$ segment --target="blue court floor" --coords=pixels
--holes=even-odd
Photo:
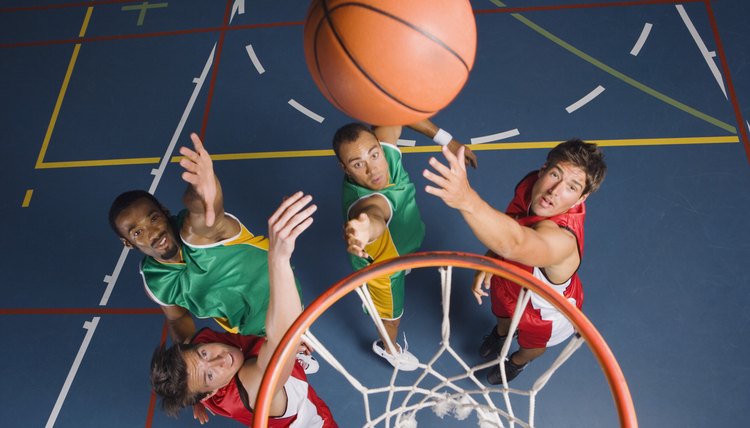
[[[301,37],[307,2],[262,0],[165,0],[142,2],[115,0],[0,0],[0,127],[4,149],[0,217],[4,226],[0,264],[0,336],[6,345],[0,364],[0,425],[7,427],[198,427],[188,410],[178,419],[167,418],[154,404],[147,377],[151,352],[165,337],[162,311],[146,296],[138,270],[139,254],[125,252],[107,224],[107,209],[117,193],[134,188],[150,190],[174,212],[179,211],[184,184],[172,156],[193,131],[202,135],[224,189],[226,210],[238,216],[253,233],[265,234],[266,220],[284,196],[301,189],[313,195],[319,208],[314,226],[299,239],[293,262],[307,303],[351,271],[341,237],[340,188],[342,173],[329,148],[334,131],[351,120],[328,103],[307,73]],[[464,143],[491,140],[474,146],[480,168],[468,172],[472,185],[494,208],[504,209],[519,178],[542,165],[549,145],[577,136],[603,146],[610,171],[600,190],[587,200],[586,251],[580,271],[586,294],[584,311],[608,342],[626,376],[641,427],[745,426],[750,418],[749,287],[750,234],[746,225],[750,204],[750,29],[750,3],[740,0],[668,1],[472,0],[478,31],[477,58],[468,82],[456,100],[432,119]],[[611,397],[593,353],[584,348],[557,372],[537,400],[536,427],[609,427],[618,425]],[[356,297],[348,295],[312,327],[317,337],[344,356],[349,368],[366,383],[386,382],[391,370],[368,349],[376,334]],[[414,141],[418,149],[404,147],[404,163],[417,187],[417,197],[427,228],[423,250],[485,251],[458,214],[424,191],[422,171],[437,150],[430,140],[407,129],[401,139]],[[440,315],[437,272],[425,268],[408,276],[403,329],[416,356],[427,358],[439,343]],[[494,320],[487,303],[478,307],[470,294],[471,271],[456,271],[453,280],[451,341],[470,363],[477,363],[476,348]],[[342,427],[363,426],[363,400],[337,372],[325,363],[310,381]],[[558,354],[553,347],[515,381],[526,388]],[[472,426],[474,422],[440,419],[427,410],[420,413],[420,427]],[[233,421],[212,417],[209,427],[237,427]]]

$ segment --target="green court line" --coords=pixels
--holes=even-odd
[[[733,134],[737,133],[737,129],[733,126],[699,111],[645,85],[618,71],[585,53],[559,38],[518,13],[511,13],[510,15],[541,35],[603,71],[644,92],[666,103],[691,115],[714,125]],[[505,4],[498,0],[489,0],[499,7],[507,7]]]
[[[595,143],[603,147],[624,147],[678,145],[717,144],[739,143],[739,136],[728,136],[669,138],[633,139],[623,139],[601,140],[587,139],[587,141]],[[288,158],[321,157],[334,156],[333,149],[313,149],[311,150],[299,150],[218,154],[211,155],[212,161],[250,160]],[[158,164],[161,160],[157,156],[148,158],[135,158],[46,162],[37,166],[38,169],[52,169],[136,165]],[[555,147],[561,140],[555,141],[490,143],[478,145],[468,145],[474,151],[544,149]],[[441,152],[441,147],[436,145],[408,147],[401,147],[401,151],[405,153],[437,153]],[[169,162],[176,163],[181,160],[183,156],[173,156]]]

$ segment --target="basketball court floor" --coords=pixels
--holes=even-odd
[[[307,303],[351,271],[341,237],[340,188],[342,173],[329,149],[334,130],[351,120],[326,102],[309,77],[303,55],[302,26],[307,5],[300,1],[248,0],[119,1],[7,0],[0,2],[0,118],[4,153],[0,175],[3,191],[0,215],[3,223],[0,292],[0,336],[6,347],[0,360],[0,424],[7,427],[198,427],[188,410],[178,419],[167,418],[154,404],[147,377],[151,352],[165,337],[163,315],[145,293],[137,270],[140,254],[125,252],[107,224],[107,210],[114,196],[128,189],[149,189],[176,213],[185,186],[172,156],[193,130],[203,136],[224,190],[226,210],[238,216],[254,233],[265,234],[266,220],[284,196],[300,190],[313,194],[319,207],[314,226],[301,237],[293,260]],[[496,208],[504,209],[519,178],[541,165],[549,145],[577,136],[603,145],[610,170],[599,192],[588,198],[586,248],[581,274],[586,294],[584,311],[607,341],[623,369],[642,427],[744,426],[750,415],[750,374],[748,334],[750,235],[745,224],[750,207],[750,149],[747,120],[750,115],[750,6],[743,0],[668,1],[473,0],[478,33],[477,60],[463,92],[433,120],[466,144],[473,141],[480,167],[468,173],[473,187]],[[537,427],[609,427],[617,424],[612,398],[594,356],[585,346],[560,368],[537,398]],[[391,370],[368,349],[376,333],[355,296],[347,296],[312,327],[316,336],[345,360],[348,368],[367,386],[388,382]],[[458,214],[424,191],[422,171],[437,150],[430,140],[405,130],[404,164],[414,182],[427,230],[423,250],[485,251]],[[415,270],[407,279],[406,312],[402,327],[416,356],[428,358],[440,342],[440,303],[436,270]],[[471,271],[454,272],[450,339],[469,364],[477,364],[476,347],[493,322],[488,303],[478,307],[469,292]],[[343,428],[363,425],[363,398],[325,362],[310,381]],[[527,388],[560,351],[553,347],[511,385]],[[472,426],[475,420],[438,419],[429,409],[419,413],[420,426]],[[212,417],[209,427],[237,426],[233,421]]]

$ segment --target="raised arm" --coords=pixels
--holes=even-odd
[[[344,238],[347,244],[347,251],[356,256],[366,258],[371,256],[365,250],[366,245],[378,239],[385,231],[391,215],[390,207],[384,197],[377,195],[373,195],[356,203],[349,212],[349,220],[344,226]]]
[[[254,403],[263,374],[274,352],[283,336],[302,310],[301,300],[297,291],[290,261],[295,245],[296,238],[313,223],[312,215],[318,208],[314,205],[309,205],[313,197],[298,192],[284,201],[269,220],[269,272],[270,296],[266,319],[266,341],[261,347],[256,361],[247,361],[239,373],[240,378],[247,391],[250,403]],[[292,372],[295,356],[292,356],[289,360],[284,362],[283,370],[275,394],[282,394],[281,389]]]
[[[436,186],[426,186],[426,192],[439,197],[449,206],[459,210],[477,238],[491,251],[505,258],[531,266],[545,267],[559,265],[570,261],[577,265],[577,248],[574,236],[550,221],[542,221],[533,228],[521,226],[517,221],[487,204],[471,187],[468,181],[465,164],[457,160],[464,154],[459,150],[458,158],[444,147],[443,152],[448,162],[448,166],[444,165],[434,158],[430,158],[430,164],[436,171],[425,170],[423,175]]]
[[[183,235],[191,244],[210,244],[234,235],[239,231],[239,225],[232,219],[224,216],[223,195],[220,183],[214,172],[211,158],[197,134],[193,133],[190,136],[194,146],[194,150],[184,147],[180,147],[180,153],[185,157],[179,162],[183,168],[182,179],[189,184],[183,196],[183,201],[189,213],[181,231]]]

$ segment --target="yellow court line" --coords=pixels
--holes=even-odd
[[[21,207],[25,208],[29,206],[33,193],[33,189],[28,189],[25,194]]]
[[[53,162],[45,162],[37,166],[37,169],[54,169],[67,168],[90,167],[113,166],[133,165],[152,164],[158,164],[161,158],[157,157],[151,157],[147,158],[130,158],[116,159],[94,160],[67,161]]]
[[[656,138],[648,139],[586,140],[597,144],[603,147],[623,147],[675,145],[717,144],[739,143],[739,136],[716,136],[714,137]],[[333,150],[329,149],[321,150],[279,151],[220,154],[210,155],[213,161],[248,160],[290,158],[319,157],[334,156]],[[36,167],[42,169],[112,166],[154,164],[159,164],[160,158],[156,157],[149,157],[147,158],[135,158],[49,162],[45,162]],[[561,141],[555,141],[494,143],[468,146],[474,151],[507,150],[544,149],[555,147]],[[408,147],[400,147],[403,153],[415,153],[440,152],[442,147],[435,145],[430,146]],[[173,156],[170,161],[175,164],[181,160],[183,156]]]
[[[89,6],[80,31],[79,33],[79,37],[84,37],[88,25],[93,11],[93,6]]]
[[[80,42],[74,46],[74,50],[72,55],[60,90],[48,126],[35,166],[36,169],[43,168],[44,160],[59,113],[74,69],[81,46]],[[87,10],[81,29],[79,32],[79,37],[84,37],[94,7],[90,6]]]

